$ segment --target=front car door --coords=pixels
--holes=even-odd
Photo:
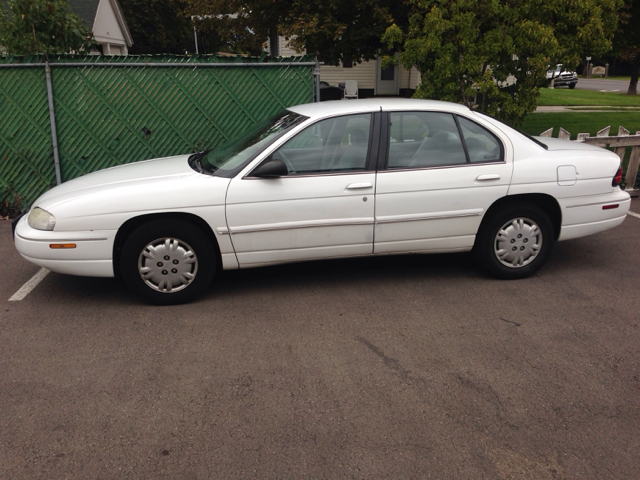
[[[422,251],[462,251],[471,249],[483,215],[494,202],[507,194],[513,167],[513,150],[508,138],[471,112],[458,114],[432,111],[392,111],[384,114],[383,129],[387,144],[387,156],[380,159],[376,190],[376,217],[374,253],[388,253]]]
[[[236,177],[230,183],[227,194],[226,209],[228,229],[240,267],[247,267],[301,260],[372,254],[373,248],[375,174],[379,137],[375,131],[380,128],[380,112],[331,117],[308,126],[278,147],[267,159],[280,159],[286,164],[288,173],[278,178],[260,178],[248,173]],[[376,159],[369,155],[375,151]]]

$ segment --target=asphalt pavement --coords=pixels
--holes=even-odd
[[[618,80],[598,78],[584,78],[580,77],[575,88],[578,89],[602,91],[627,93],[629,86],[629,80]]]
[[[640,342],[640,218],[629,216],[620,227],[594,236],[558,243],[547,265],[532,278],[516,281],[495,281],[471,265],[469,254],[421,255],[326,261],[221,273],[206,296],[191,305],[164,307],[143,306],[115,279],[90,279],[50,273],[21,302],[7,300],[40,270],[22,259],[13,248],[9,222],[0,220],[0,253],[4,272],[0,281],[0,478],[430,478],[615,479],[640,477]],[[640,213],[640,200],[635,199],[631,210]]]

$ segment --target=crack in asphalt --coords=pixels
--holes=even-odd
[[[364,338],[356,335],[355,339],[364,345],[376,355],[381,358],[386,366],[397,373],[398,375],[406,384],[411,385],[418,383],[427,386],[427,380],[413,376],[411,370],[404,368],[398,360],[388,356],[381,349]]]

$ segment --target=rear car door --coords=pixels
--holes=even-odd
[[[384,139],[387,143],[387,155],[379,161],[376,191],[376,217],[374,253],[388,253],[418,251],[440,251],[469,250],[473,245],[478,228],[485,212],[497,199],[507,194],[513,167],[513,151],[508,138],[477,119],[446,112],[424,111],[393,111],[385,114],[382,122]]]

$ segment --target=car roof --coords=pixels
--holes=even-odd
[[[311,118],[320,118],[332,115],[368,112],[380,110],[386,111],[401,110],[432,110],[463,113],[471,111],[465,106],[454,103],[432,100],[397,98],[371,98],[367,99],[347,100],[339,100],[305,104],[289,107],[288,110]]]

